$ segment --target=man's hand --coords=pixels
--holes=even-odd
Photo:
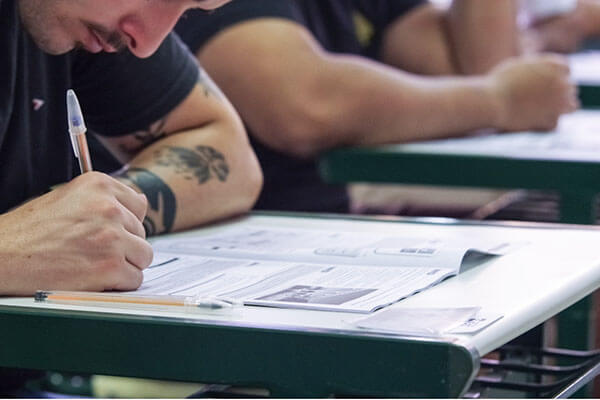
[[[576,8],[572,12],[538,21],[527,31],[526,35],[531,35],[538,44],[539,50],[554,52],[571,53],[577,50],[585,39],[600,33],[600,2],[597,0],[578,0]]]
[[[153,256],[152,249],[146,240],[142,222],[146,214],[147,202],[145,197],[107,175],[91,172],[83,175],[49,193],[0,216],[0,295],[30,295],[39,289],[87,290],[92,291],[136,289],[142,283],[142,270],[150,264]]]
[[[504,131],[539,130],[550,130],[555,128],[561,114],[571,112],[578,108],[577,89],[569,80],[569,68],[567,62],[562,57],[553,55],[542,55],[542,56],[508,60],[495,68],[489,76],[490,87],[498,101],[498,118],[495,128]]]

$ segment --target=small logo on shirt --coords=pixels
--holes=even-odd
[[[37,111],[43,107],[45,103],[45,101],[41,99],[35,98],[32,101],[32,106],[34,111]]]

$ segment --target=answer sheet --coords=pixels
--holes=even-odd
[[[159,240],[154,243],[155,257],[151,266],[144,271],[144,283],[135,293],[140,294],[188,296],[208,296],[234,299],[250,305],[356,312],[371,312],[429,287],[459,272],[464,258],[472,256],[477,260],[504,254],[521,245],[517,243],[482,241],[475,237],[469,238],[470,246],[454,238],[398,237],[370,233],[299,229],[231,227],[213,236],[187,237]]]

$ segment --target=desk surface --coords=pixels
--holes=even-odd
[[[575,53],[569,55],[569,62],[572,80],[577,84],[581,86],[600,86],[600,51],[596,50],[588,50]]]
[[[361,182],[382,183],[398,183],[432,185],[521,189],[554,190],[561,193],[561,221],[568,223],[593,223],[595,210],[593,204],[600,187],[600,111],[578,111],[562,118],[557,131],[550,133],[524,133],[485,135],[475,137],[390,146],[339,149],[324,155],[320,162],[321,173],[326,181],[337,183]]]
[[[552,229],[544,225],[484,225],[449,222],[418,222],[403,219],[373,220],[263,215],[255,215],[232,222],[239,224],[344,230],[376,231],[405,236],[447,236],[507,238],[529,243],[511,254],[490,260],[430,289],[397,303],[393,307],[428,307],[479,306],[502,313],[504,318],[476,335],[460,335],[439,339],[422,339],[357,329],[348,323],[357,316],[344,313],[245,307],[232,314],[182,314],[157,311],[136,311],[137,316],[124,309],[84,309],[74,306],[48,305],[41,307],[29,299],[0,299],[0,325],[11,328],[0,330],[0,339],[11,346],[0,346],[0,365],[206,382],[242,384],[270,388],[274,395],[324,396],[330,393],[389,396],[458,396],[466,389],[478,367],[478,356],[494,349],[563,310],[600,286],[600,254],[596,251],[600,230],[593,228],[572,228]],[[223,224],[189,234],[203,235],[218,232]]]

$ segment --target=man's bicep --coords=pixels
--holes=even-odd
[[[199,75],[198,82],[190,93],[181,103],[168,113],[145,128],[133,132],[129,134],[113,137],[102,137],[101,141],[121,162],[125,163],[145,148],[168,136],[184,130],[197,128],[210,123],[232,112],[231,107],[222,93],[202,69]]]
[[[299,69],[310,64],[312,58],[323,52],[321,46],[307,29],[297,22],[283,18],[274,18],[270,17],[251,20],[231,26],[208,41],[197,53],[200,62],[222,87],[227,82],[223,77],[228,76],[234,79],[235,84],[253,80],[255,74],[267,74],[275,78],[279,75],[285,75],[288,71],[280,67],[287,67]],[[303,62],[306,57],[310,58]]]
[[[327,55],[311,33],[303,26],[293,21],[281,18],[263,18],[241,23],[229,28],[213,38],[197,53],[200,62],[223,89],[253,132],[258,135],[275,127],[279,116],[290,117],[289,111],[296,109],[297,102],[306,102],[307,93],[314,93],[314,87],[323,75],[323,62]]]

